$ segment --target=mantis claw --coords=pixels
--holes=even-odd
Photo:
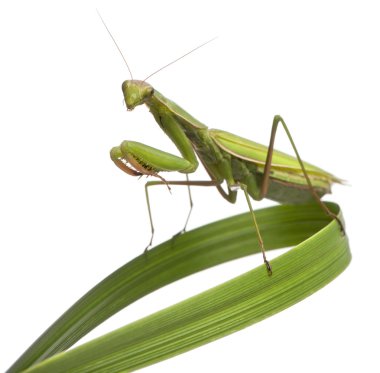
[[[340,226],[340,230],[343,237],[346,236],[345,228],[342,221],[336,216],[335,219],[339,225]]]
[[[161,176],[157,173],[156,173],[151,176],[154,176],[160,179],[167,187],[170,193],[171,193],[171,189],[167,181]]]
[[[150,247],[151,247],[152,244],[150,242],[146,247],[143,252],[144,255],[148,253],[146,252],[148,252]]]
[[[264,264],[265,264],[268,276],[272,276],[273,272],[272,273],[272,268],[269,262],[269,260],[268,262],[265,258],[264,260]]]
[[[154,236],[154,229],[152,225],[151,237],[150,241],[144,250],[143,254],[146,254],[149,250],[149,249],[152,245],[153,240]]]
[[[172,239],[174,239],[185,233],[186,231],[187,230],[183,229],[181,230],[172,236]]]
[[[178,237],[179,237],[184,233],[186,232],[186,229],[182,229],[182,230],[173,235],[171,239],[171,248],[173,248]]]

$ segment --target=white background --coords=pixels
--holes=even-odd
[[[149,372],[238,371],[293,372],[374,371],[378,370],[379,299],[379,256],[376,235],[378,230],[379,66],[380,25],[375,1],[188,1],[146,1],[32,1],[13,1],[11,5],[0,4],[0,152],[1,172],[0,195],[0,284],[1,288],[0,371],[4,370],[64,311],[97,282],[141,252],[150,236],[144,193],[144,181],[129,177],[117,169],[109,159],[108,149],[126,139],[133,139],[178,154],[175,148],[160,130],[145,107],[128,114],[122,102],[121,83],[130,76],[94,9],[99,9],[125,54],[135,77],[143,79],[153,71],[215,35],[217,40],[150,79],[152,85],[210,127],[225,129],[267,145],[273,114],[281,114],[287,122],[303,158],[349,181],[351,186],[336,186],[330,199],[342,205],[354,259],[351,265],[338,279],[310,298],[279,314],[233,335],[143,370]],[[244,259],[192,277],[139,301],[104,324],[85,339],[90,339],[244,272],[261,262],[259,257]],[[185,188],[173,188],[172,197],[165,188],[156,188],[152,192],[157,244],[182,228],[188,206]],[[236,205],[229,205],[211,188],[193,189],[195,206],[190,228],[245,211],[246,206],[241,195]],[[292,152],[283,131],[277,141],[277,149]],[[266,201],[254,204],[257,209],[273,203]],[[196,179],[205,179],[205,173],[200,170]]]

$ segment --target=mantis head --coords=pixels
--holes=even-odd
[[[122,89],[128,112],[132,110],[137,106],[142,104],[153,95],[154,91],[153,87],[149,84],[144,81],[138,80],[125,80],[122,85]]]
[[[125,63],[128,69],[131,79],[124,81],[122,85],[122,89],[128,112],[129,111],[133,110],[135,107],[144,103],[153,95],[154,91],[153,87],[145,81],[162,70],[175,63],[181,59],[214,40],[214,38],[200,45],[174,60],[165,65],[149,75],[148,77],[143,80],[134,80],[132,74],[131,70],[122,52],[113,36],[107,26],[99,12],[98,13],[100,18],[107,31],[114,43]]]

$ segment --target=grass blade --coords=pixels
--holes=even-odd
[[[190,274],[226,261],[248,255],[259,250],[249,215],[244,214],[208,225],[187,233],[172,242],[168,241],[151,250],[147,257],[141,256],[129,262],[100,283],[74,305],[35,342],[13,366],[8,372],[16,372],[30,367],[26,372],[56,372],[131,371],[186,351],[236,331],[272,315],[298,302],[324,286],[344,270],[351,259],[347,236],[342,235],[336,222],[330,221],[316,205],[278,206],[257,211],[257,216],[267,250],[296,245],[292,250],[271,261],[274,273],[272,277],[268,277],[264,265],[219,286],[66,352],[58,353],[67,349],[89,331],[122,308],[145,295],[165,285]],[[329,203],[329,208],[340,214],[339,207]]]

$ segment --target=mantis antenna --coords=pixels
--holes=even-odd
[[[151,77],[164,69],[180,60],[185,57],[197,50],[215,40],[218,37],[215,37],[205,42],[198,46],[181,56],[165,65],[149,75],[149,76],[144,79],[143,81],[145,81]]]
[[[164,69],[180,60],[185,57],[204,46],[215,40],[218,37],[214,37],[198,46],[181,56],[165,65],[152,73],[142,81],[145,81],[151,77]],[[131,70],[121,50],[112,34],[106,24],[99,11],[97,9],[97,12],[103,24],[114,43],[125,63],[128,69],[131,79],[132,80],[134,80],[133,77]]]
[[[97,9],[97,12],[101,20],[107,31],[114,43],[123,59],[128,69],[129,73],[131,77],[131,80],[133,80],[133,76],[130,68],[122,52],[112,34],[108,28],[99,11]]]

